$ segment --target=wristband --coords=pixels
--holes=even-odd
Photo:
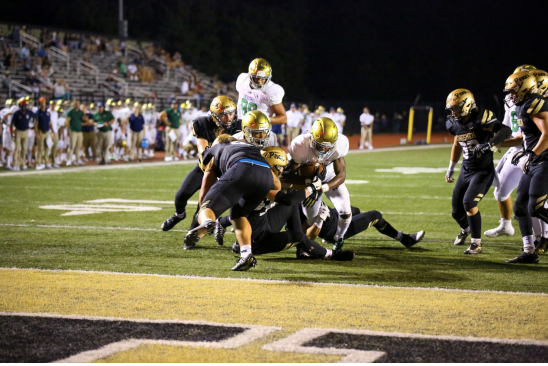
[[[314,193],[314,189],[311,187],[307,187],[306,189],[308,190],[309,196],[310,196]]]
[[[315,220],[314,223],[315,226],[320,229],[322,228],[324,222],[320,217],[319,215]]]
[[[454,169],[457,164],[457,162],[454,162],[450,160],[449,169],[450,170],[454,170]]]
[[[329,187],[327,183],[326,183],[324,184],[323,184],[321,188],[322,188],[322,192],[326,192],[329,191]]]

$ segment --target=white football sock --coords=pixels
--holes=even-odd
[[[246,244],[248,245],[241,245],[240,248],[240,253],[241,257],[243,257],[247,256],[247,255],[252,253],[251,246],[251,244]]]
[[[531,254],[535,252],[534,239],[533,235],[529,235],[523,237],[524,252]]]
[[[351,223],[352,219],[352,218],[351,214],[350,217],[346,219],[344,219],[339,216],[337,228],[336,232],[334,236],[334,240],[337,241],[342,237],[343,237]]]

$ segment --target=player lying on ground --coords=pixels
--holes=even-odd
[[[523,253],[517,257],[510,259],[506,263],[538,263],[539,258],[535,251],[532,227],[532,217],[540,218],[548,224],[548,207],[546,207],[548,198],[548,99],[537,93],[537,89],[544,90],[538,86],[534,75],[526,71],[520,71],[509,76],[505,84],[505,92],[509,94],[507,100],[516,105],[516,112],[524,140],[524,149],[514,155],[511,163],[515,165],[520,164],[524,174],[518,186],[517,196],[514,207],[514,212],[518,220],[523,241]]]
[[[464,244],[467,237],[471,234],[471,246],[463,253],[468,254],[477,254],[482,252],[481,239],[481,216],[477,206],[491,186],[495,176],[495,172],[493,164],[493,153],[499,145],[511,135],[511,129],[500,122],[491,111],[478,108],[471,92],[466,89],[456,89],[449,94],[446,101],[446,108],[450,114],[446,123],[449,133],[455,136],[454,143],[451,153],[450,165],[445,176],[446,183],[453,183],[454,168],[458,162],[462,153],[464,152],[462,168],[453,192],[452,201],[452,216],[462,229],[454,242],[454,246]]]

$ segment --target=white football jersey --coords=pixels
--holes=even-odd
[[[336,144],[335,151],[331,155],[326,157],[318,155],[314,148],[312,146],[312,142],[313,138],[311,133],[310,133],[300,135],[293,140],[290,147],[289,152],[292,160],[298,164],[302,164],[310,162],[318,162],[324,165],[328,165],[340,158],[346,156],[349,150],[349,141],[346,136],[339,134]]]
[[[56,135],[58,132],[59,127],[58,123],[59,117],[58,112],[54,110],[48,109],[48,111],[50,114],[50,119],[53,130],[53,131]]]
[[[276,134],[271,132],[269,136],[269,141],[268,146],[264,146],[266,147],[271,146],[278,146],[276,135]],[[245,139],[243,131],[241,131],[237,133],[232,136],[237,139],[239,141],[247,143],[247,142]]]
[[[3,122],[1,123],[8,124],[9,126],[10,122],[11,122],[9,118],[4,119],[5,116],[9,113],[10,113],[10,108],[9,108],[6,107],[1,110],[0,111],[0,120]]]
[[[522,133],[517,120],[516,115],[517,115],[516,110],[516,106],[508,107],[505,103],[505,114],[503,124],[511,128],[512,132],[512,137],[516,137],[521,135]],[[522,146],[512,146],[508,151],[512,153],[522,150]]]
[[[271,106],[281,104],[285,93],[283,88],[279,85],[271,81],[269,81],[267,85],[261,89],[252,89],[250,85],[250,79],[248,73],[243,73],[239,75],[236,84],[236,88],[239,94],[237,109],[238,111],[238,118],[242,119],[247,112],[255,110],[259,110],[269,117],[273,117],[274,113]]]

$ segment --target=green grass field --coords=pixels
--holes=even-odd
[[[159,225],[174,212],[173,205],[166,203],[94,203],[98,204],[160,207],[157,211],[126,212],[105,212],[82,215],[60,216],[69,211],[44,209],[39,206],[87,204],[89,200],[114,199],[171,201],[183,178],[194,165],[153,166],[128,169],[11,176],[0,174],[0,267],[86,270],[227,277],[419,287],[536,292],[547,292],[548,258],[542,257],[539,265],[508,265],[503,262],[519,254],[521,245],[519,230],[515,221],[516,236],[483,240],[484,253],[476,256],[463,255],[464,247],[456,247],[452,244],[459,228],[450,215],[453,184],[444,183],[444,174],[450,151],[448,147],[430,149],[350,154],[347,158],[347,179],[368,181],[368,183],[348,184],[353,205],[363,210],[379,210],[394,227],[407,233],[426,230],[425,240],[410,251],[399,243],[382,236],[373,228],[346,242],[346,248],[356,251],[358,257],[353,262],[313,261],[297,261],[294,250],[258,257],[258,266],[247,272],[230,272],[236,260],[229,249],[235,235],[227,234],[224,247],[219,247],[210,236],[199,242],[199,248],[192,251],[183,251],[183,237],[190,224],[188,219],[178,225],[175,231],[162,232]],[[497,206],[491,190],[479,205],[483,220],[482,231],[497,226],[499,217]],[[395,168],[439,168],[439,171],[415,174],[403,174]]]

